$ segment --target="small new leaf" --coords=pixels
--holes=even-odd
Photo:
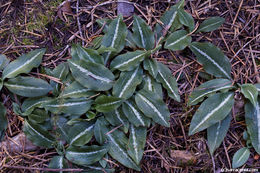
[[[232,164],[232,168],[234,169],[239,167],[246,163],[250,155],[250,152],[248,148],[244,147],[240,149],[235,153],[234,157],[233,155]]]
[[[250,100],[253,105],[256,106],[257,104],[257,100],[258,92],[256,86],[255,86],[251,84],[243,84],[241,87],[241,91],[246,98]]]
[[[221,17],[212,17],[208,19],[207,19],[204,21],[202,23],[198,29],[197,32],[210,32],[215,30],[221,26],[225,21],[225,19]]]

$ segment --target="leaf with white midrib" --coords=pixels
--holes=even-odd
[[[157,80],[164,85],[162,86],[167,89],[168,95],[172,98],[177,101],[180,101],[180,97],[178,93],[178,88],[177,83],[175,77],[172,76],[171,72],[168,68],[168,67],[161,63],[158,63],[158,75]]]
[[[162,99],[156,94],[150,91],[144,90],[142,90],[137,92],[135,97],[135,101],[139,109],[143,112],[145,116],[152,118],[155,122],[165,126],[168,127],[169,127],[170,112],[169,111]]]
[[[260,154],[260,97],[258,97],[258,100],[255,107],[251,102],[247,101],[245,105],[245,119],[247,127],[247,131],[250,137],[252,145],[257,153]]]
[[[122,104],[123,100],[121,98],[110,96],[102,95],[98,97],[97,97],[95,101],[96,107],[95,107],[97,111],[102,112],[108,112],[112,111],[116,109]]]
[[[231,110],[234,103],[234,97],[233,99],[234,94],[233,92],[229,92],[227,93],[219,93],[212,96],[205,100],[201,105],[193,117],[190,126],[189,131],[189,135],[192,135],[207,128],[224,119],[228,114]]]
[[[232,85],[232,81],[231,81],[227,79],[214,79],[209,81],[208,81],[202,84],[198,87],[194,89],[194,90],[191,94],[189,98],[188,106],[189,105],[194,105],[201,101],[202,99],[208,95],[216,92],[219,91],[235,88]]]
[[[5,67],[2,76],[3,79],[7,78],[11,78],[15,77],[19,74],[23,73],[27,73],[31,71],[32,68],[37,67],[39,66],[42,60],[42,57],[46,50],[47,49],[37,49],[21,56],[17,59],[13,61]]]
[[[251,102],[255,107],[257,103],[258,92],[256,86],[251,84],[243,84],[241,87],[241,91],[244,96],[251,101]]]
[[[223,78],[231,79],[230,75],[231,69],[231,65],[228,59],[219,48],[208,42],[202,43],[197,42],[193,42],[192,44],[191,42],[190,48],[195,55],[199,62],[204,65],[204,68],[206,72],[215,76],[216,77],[225,77]]]
[[[250,155],[250,152],[248,148],[246,147],[244,147],[240,149],[234,154],[232,161],[232,168],[234,169],[239,167],[246,163]]]
[[[112,92],[114,96],[121,98],[127,99],[131,97],[135,91],[137,86],[141,83],[142,79],[143,70],[139,67],[138,67],[132,71],[126,72],[121,72],[119,79],[116,81],[113,87],[113,91]]]
[[[213,155],[214,151],[218,148],[224,139],[228,131],[230,124],[231,119],[231,115],[228,115],[224,120],[220,121],[217,123],[213,125],[208,128],[207,129],[207,137],[209,149],[211,155]]]
[[[202,22],[201,26],[198,28],[197,32],[208,32],[213,31],[223,24],[225,20],[224,18],[220,17],[213,17],[209,18]]]

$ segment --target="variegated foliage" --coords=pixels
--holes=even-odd
[[[85,48],[75,44],[71,46],[71,59],[66,62],[60,64],[54,69],[42,68],[41,73],[50,77],[46,78],[33,77],[25,74],[38,67],[42,61],[46,49],[38,49],[23,55],[10,63],[4,55],[0,55],[0,71],[2,71],[2,77],[0,81],[0,88],[4,87],[18,96],[13,104],[13,111],[25,119],[23,129],[28,139],[36,145],[47,148],[55,148],[59,156],[53,157],[49,164],[49,168],[68,168],[71,164],[93,172],[112,172],[115,170],[106,162],[113,158],[126,167],[139,171],[145,145],[147,128],[156,123],[168,127],[170,126],[170,112],[163,98],[163,87],[167,95],[165,96],[179,102],[181,101],[175,77],[165,63],[155,61],[156,52],[162,48],[174,51],[178,51],[188,48],[196,55],[198,62],[204,65],[204,71],[218,78],[205,83],[196,89],[190,96],[189,105],[194,105],[206,99],[201,105],[192,120],[189,131],[190,135],[205,129],[208,130],[208,142],[211,155],[224,138],[231,120],[230,111],[234,103],[234,92],[236,88],[231,79],[231,66],[227,57],[215,46],[210,43],[204,43],[192,42],[192,37],[195,27],[193,17],[183,9],[186,3],[182,0],[164,13],[159,22],[154,29],[147,25],[145,20],[138,16],[133,16],[133,27],[128,29],[121,16],[114,19],[105,19],[96,21],[104,28],[104,35],[95,40],[92,47]],[[260,139],[259,99],[258,99],[259,85],[241,85],[241,91],[249,101],[246,107],[246,121],[253,146],[259,153]],[[196,32],[208,32],[217,29],[225,20],[219,17],[213,17],[203,22]],[[4,131],[7,127],[6,112],[4,106],[0,103],[0,140],[3,136]],[[233,163],[237,166],[248,157],[248,150],[244,149],[235,156],[239,159]]]

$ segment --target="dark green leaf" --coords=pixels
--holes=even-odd
[[[191,32],[193,31],[195,27],[194,22],[194,20],[191,14],[188,13],[182,9],[179,9],[178,12],[178,18],[181,24],[182,24],[188,27],[190,32]]]
[[[140,62],[144,60],[146,53],[147,52],[143,51],[138,50],[133,52],[128,52],[124,54],[120,55],[116,57],[115,58],[111,63],[110,67],[112,68],[110,69],[117,69],[121,71],[130,71],[134,69],[138,66],[139,66]]]
[[[24,77],[18,76],[18,77],[11,79],[4,83],[4,86],[8,88],[8,90],[9,90],[15,94],[26,97],[36,97],[45,95],[50,91],[52,90],[52,87],[45,81],[41,79],[30,77]]]
[[[65,88],[61,94],[60,94],[59,98],[73,98],[88,97],[92,96],[98,93],[94,91],[93,91],[90,89],[86,88],[77,82],[75,80],[74,82],[69,85],[70,86],[65,87]]]
[[[133,39],[138,47],[145,48],[143,49],[149,50],[153,49],[155,43],[154,36],[154,35],[151,29],[146,23],[143,19],[138,16],[134,15],[133,28]]]
[[[28,115],[32,113],[35,108],[42,108],[42,104],[45,103],[49,102],[52,99],[49,97],[36,97],[34,98],[29,98],[25,100],[22,104],[21,108],[23,115]]]
[[[110,112],[116,109],[121,105],[123,100],[120,98],[115,97],[111,96],[102,95],[97,98],[96,97],[95,104],[96,104],[95,109],[100,112]]]
[[[44,123],[49,117],[49,115],[47,111],[43,109],[35,109],[32,113],[28,115],[28,119],[32,122],[39,123]]]
[[[120,52],[124,47],[125,43],[125,39],[127,34],[127,28],[123,20],[122,16],[119,16],[110,23],[108,29],[107,33],[105,34],[103,38],[102,45],[106,47],[111,47],[116,49],[116,52]],[[112,52],[107,52],[109,53],[105,53],[104,58],[106,64],[112,54],[114,53]]]
[[[202,23],[198,29],[197,32],[210,32],[215,30],[221,26],[225,21],[225,19],[221,17],[213,17],[209,18],[202,22]]]
[[[256,83],[258,84],[255,84],[255,86],[257,89],[259,96],[260,94],[260,83]]]
[[[157,79],[161,84],[162,82],[163,87],[167,90],[169,96],[175,100],[178,101],[180,101],[180,96],[179,96],[177,83],[175,78],[172,74],[168,67],[161,63],[158,63],[158,74]]]
[[[68,61],[69,63],[70,69],[72,72],[73,77],[81,84],[86,87],[93,90],[98,91],[105,91],[110,89],[113,85],[114,76],[112,72],[103,65],[90,62],[78,61],[74,61],[70,60]]]
[[[131,97],[135,91],[137,86],[142,82],[142,76],[143,72],[142,68],[138,67],[132,71],[126,72],[121,72],[119,79],[116,81],[114,86],[113,87],[113,95],[120,98],[127,99]]]
[[[203,100],[203,98],[209,95],[218,91],[221,91],[230,89],[235,88],[232,85],[232,81],[225,79],[215,79],[208,81],[204,83],[194,90],[191,94],[189,98],[188,106],[189,105],[194,105],[198,103]]]
[[[142,90],[136,93],[135,100],[138,107],[146,116],[152,118],[155,122],[167,127],[171,126],[169,125],[170,113],[166,105],[160,97],[156,94],[150,91],[144,90]]]
[[[54,156],[51,160],[48,166],[48,168],[57,169],[64,169],[68,168],[68,163],[63,156]],[[65,173],[65,171],[59,171],[59,173]]]
[[[144,115],[138,108],[136,104],[135,104],[133,100],[130,99],[124,102],[122,108],[123,106],[123,111],[125,115],[128,119],[130,123],[134,124],[136,127],[143,126],[149,127],[150,125],[150,119],[145,116]]]
[[[43,107],[51,112],[55,114],[62,113],[66,113],[72,115],[81,115],[85,113],[89,110],[91,106],[93,101],[85,98],[79,98],[75,99],[53,99],[53,100],[43,104]]]
[[[3,79],[7,78],[11,78],[15,77],[19,74],[23,73],[27,73],[31,71],[33,67],[38,67],[42,61],[42,58],[46,50],[47,49],[37,49],[21,56],[6,66],[3,72],[2,77]]]
[[[104,60],[103,60],[102,56],[99,55],[97,51],[93,49],[85,48],[81,46],[78,44],[74,44],[73,46],[72,44],[71,52],[73,60],[82,60],[87,62],[91,62],[95,63],[104,64]]]
[[[110,130],[107,127],[108,124],[104,118],[105,117],[101,117],[98,119],[97,120],[94,127],[94,134],[95,138],[99,144],[102,144],[100,145],[104,144],[104,143],[106,139],[106,133]]]
[[[233,155],[232,164],[232,168],[234,169],[239,167],[246,163],[250,155],[250,152],[248,148],[244,147],[240,149],[235,153],[234,157]]]
[[[231,69],[231,65],[229,61],[229,60],[220,49],[212,44],[207,42],[205,43],[193,42],[190,46],[190,48],[192,51],[196,56],[199,62],[200,63],[204,65],[204,68],[206,72],[215,76],[216,77],[223,77],[229,79],[231,79],[230,75]]]
[[[6,58],[6,56],[2,54],[0,54],[0,71],[1,71],[9,64],[10,60]]]
[[[219,93],[212,96],[205,100],[198,109],[192,119],[189,130],[189,135],[192,135],[209,127],[217,123],[222,120],[228,115],[231,110],[234,103],[234,93],[232,92],[228,92],[226,93]]]
[[[152,58],[146,58],[143,63],[144,69],[148,71],[151,76],[153,76],[153,78],[157,78],[156,77],[158,73],[158,66],[156,60]]]
[[[142,158],[144,150],[146,139],[146,137],[147,131],[145,127],[136,127],[132,125],[130,127],[130,132],[128,148],[128,153],[132,159],[136,162],[136,163],[138,166]]]
[[[103,157],[107,152],[107,146],[103,146],[91,145],[93,146],[88,146],[76,147],[70,146],[66,151],[66,158],[73,163],[84,166],[90,165],[102,159]]]
[[[41,146],[47,148],[53,148],[54,146],[55,138],[47,131],[40,126],[31,122],[27,120],[25,120],[23,130],[27,138],[34,144],[38,146]]]
[[[173,32],[167,39],[164,47],[173,51],[182,50],[186,48],[191,42],[192,39],[191,36],[189,36],[187,31],[183,30],[180,30]]]
[[[131,168],[135,170],[140,171],[140,169],[138,165],[131,159],[127,153],[126,147],[128,143],[128,140],[124,134],[124,133],[118,130],[116,130],[111,133],[108,133],[107,136],[109,140],[110,147],[109,152],[110,156],[125,166],[129,168]]]
[[[95,124],[86,122],[76,123],[73,127],[72,126],[69,130],[68,137],[69,135],[70,143],[68,144],[72,145],[77,146],[82,146],[88,143],[91,139],[94,133],[94,125]]]
[[[256,86],[255,86],[251,84],[243,84],[241,87],[241,91],[245,97],[245,98],[249,99],[254,106],[258,105],[257,104],[257,100],[258,92]]]
[[[217,148],[218,148],[224,139],[228,131],[230,124],[231,119],[231,115],[227,115],[226,118],[207,128],[207,137],[209,150],[211,154],[212,156],[214,152]]]
[[[258,102],[257,102],[255,107],[252,103],[248,102],[245,105],[245,118],[247,126],[247,130],[250,136],[251,142],[257,153],[260,154],[260,118],[260,98],[258,98]]]
[[[163,99],[163,95],[162,88],[161,84],[155,81],[156,80],[149,76],[146,76],[143,81],[145,82],[143,89],[151,91],[154,93],[155,93],[162,99]]]

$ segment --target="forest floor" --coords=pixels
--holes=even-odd
[[[182,101],[181,103],[168,99],[167,103],[171,112],[171,128],[155,125],[149,129],[144,155],[141,166],[144,173],[153,172],[157,173],[166,172],[212,172],[214,168],[219,173],[221,168],[231,168],[232,158],[235,152],[244,146],[243,133],[246,129],[244,117],[243,105],[238,95],[229,131],[224,141],[216,151],[214,157],[210,156],[206,141],[206,131],[188,137],[188,131],[191,119],[198,106],[187,107],[188,97],[192,90],[205,81],[202,67],[191,52],[185,49],[182,53],[176,52],[171,52],[164,50],[160,51],[157,58],[165,60],[175,76],[181,70],[184,75],[176,77],[178,81]],[[79,0],[79,9],[76,8],[77,0],[71,0],[69,5],[61,6],[63,0],[0,0],[0,53],[13,60],[20,55],[36,48],[46,47],[47,51],[41,66],[54,67],[61,62],[70,58],[70,44],[79,43],[88,46],[94,38],[101,34],[99,27],[95,21],[102,18],[114,18],[117,14],[117,1]],[[255,83],[259,80],[260,48],[260,0],[186,0],[185,10],[192,14],[197,24],[209,17],[218,16],[225,18],[225,23],[215,32],[195,34],[194,41],[209,41],[221,48],[232,64],[232,74],[234,81],[241,84],[248,83]],[[19,166],[43,168],[47,167],[50,159],[56,154],[55,150],[39,150],[28,152],[18,153],[14,155],[4,152],[0,152],[0,160],[7,157],[9,166]],[[174,0],[131,0],[135,8],[134,13],[145,19],[153,27],[163,12],[177,2]],[[11,108],[11,102],[5,89],[1,94],[1,100],[5,100],[5,105],[9,106],[8,115],[9,123],[5,138],[9,139],[21,132],[23,120],[14,114]],[[191,155],[196,158],[194,162],[183,165],[177,160],[172,157],[172,151],[184,151],[182,158]],[[260,168],[260,156],[251,148],[251,155],[244,168]],[[0,172],[36,172],[35,170],[25,169],[3,168]],[[115,168],[117,172],[135,172],[120,166]],[[131,25],[132,16],[124,19]]]

